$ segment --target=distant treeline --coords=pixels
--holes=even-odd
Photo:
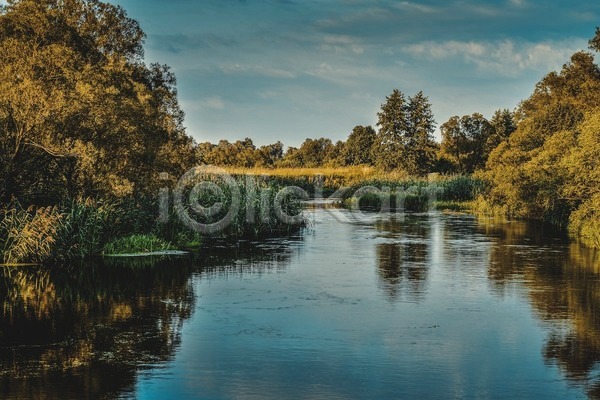
[[[516,130],[515,114],[508,110],[497,110],[490,120],[479,114],[453,117],[441,126],[442,136],[441,145],[432,138],[435,126],[429,102],[423,94],[419,92],[407,105],[404,96],[399,90],[394,90],[379,113],[378,132],[371,126],[356,125],[345,141],[334,142],[328,138],[308,138],[298,147],[285,147],[282,142],[256,147],[251,138],[231,142],[222,139],[216,144],[206,142],[198,144],[196,156],[200,163],[239,168],[298,168],[341,167],[362,165],[377,167],[384,171],[402,170],[413,176],[422,176],[432,172],[459,174],[468,174],[483,168],[492,150]],[[390,115],[397,109],[406,108],[402,116]],[[412,114],[415,108],[426,112],[424,116]],[[416,101],[421,101],[421,107],[410,107]],[[420,123],[410,124],[411,119]]]

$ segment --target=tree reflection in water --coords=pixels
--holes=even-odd
[[[166,260],[135,259],[126,263],[115,261],[96,261],[77,266],[48,268],[0,268],[0,300],[1,304],[0,347],[0,398],[42,398],[51,399],[112,397],[133,391],[139,370],[156,366],[172,359],[180,343],[183,322],[190,317],[194,309],[195,297],[191,278],[194,273],[242,273],[244,269],[268,268],[282,263],[289,254],[289,245],[270,246],[256,246],[252,243],[235,249],[228,248],[226,257],[217,245],[212,252],[206,251],[201,257]]]
[[[427,215],[414,214],[400,220],[394,219],[387,219],[376,224],[376,229],[383,233],[389,242],[377,244],[376,249],[377,264],[378,268],[379,285],[386,294],[390,302],[396,302],[403,293],[408,301],[417,302],[422,301],[426,293],[426,286],[429,268],[428,257],[430,250],[430,235],[431,227]]]
[[[556,239],[556,232],[542,225],[522,222],[506,222],[485,220],[481,219],[479,227],[488,235],[497,239],[492,247],[489,274],[490,281],[494,286],[494,290],[500,295],[512,284],[519,283],[527,286],[529,300],[534,310],[541,320],[547,323],[550,332],[542,354],[548,362],[557,364],[568,379],[586,386],[590,397],[600,399],[600,381],[597,377],[600,365],[600,253],[576,243],[570,243],[566,240]]]

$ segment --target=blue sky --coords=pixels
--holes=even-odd
[[[587,48],[587,42],[600,22],[600,2],[575,0],[500,0],[484,2],[457,0],[404,1],[314,0],[113,0],[125,8],[130,17],[137,19],[147,34],[146,60],[171,65],[178,79],[179,98],[186,115],[187,132],[198,141],[236,140],[251,137],[259,145],[281,140],[287,145],[297,146],[307,137],[328,137],[334,140],[345,139],[355,125],[376,124],[378,108],[395,87],[410,95],[422,90],[430,99],[439,126],[452,116],[480,112],[488,117],[498,108],[513,108],[533,91],[534,85],[546,73],[560,68],[575,51]]]

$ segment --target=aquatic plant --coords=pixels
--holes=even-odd
[[[103,254],[108,255],[130,254],[135,253],[150,253],[160,251],[164,251],[173,249],[172,244],[154,235],[150,234],[145,235],[139,234],[135,235],[132,235],[115,240],[105,245],[103,250]]]

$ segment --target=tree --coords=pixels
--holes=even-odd
[[[407,109],[407,103],[405,95],[399,89],[394,89],[392,93],[386,97],[386,102],[381,105],[381,110],[378,114],[378,120],[377,125],[379,128],[372,150],[372,158],[377,166],[385,170],[390,170],[397,168],[404,167],[404,159],[406,143],[405,136],[408,129],[408,123],[406,119]]]
[[[595,35],[594,38],[590,39],[589,44],[589,48],[595,51],[600,52],[600,28],[598,27],[596,27]]]
[[[250,168],[254,166],[256,162],[256,148],[250,138],[246,138],[242,141],[237,140],[234,144],[234,153],[233,155],[234,159],[230,161],[234,166],[245,168]]]
[[[300,167],[313,168],[323,166],[326,161],[328,161],[334,147],[334,146],[330,139],[324,138],[315,139],[307,138],[298,149],[290,147],[280,164],[286,167]]]
[[[339,140],[335,143],[328,147],[323,163],[323,166],[332,167],[340,167],[346,164],[345,163],[343,158],[343,154],[345,147],[345,142]]]
[[[454,116],[441,126],[442,141],[440,149],[442,155],[448,160],[455,165],[456,170],[461,173],[466,174],[472,173],[476,170],[484,166],[488,156],[487,147],[490,139],[494,133],[494,128],[481,114],[475,113],[472,116],[466,115],[461,118]]]
[[[517,129],[491,153],[487,163],[485,176],[492,186],[487,197],[492,206],[501,208],[513,216],[541,219],[564,227],[570,219],[572,229],[581,235],[588,231],[587,236],[600,238],[599,226],[596,221],[600,211],[597,170],[598,150],[598,116],[600,112],[600,70],[590,53],[580,52],[574,54],[560,72],[551,72],[538,83],[533,94],[519,106],[516,112]]]
[[[179,143],[189,156],[193,149],[182,127],[183,115],[178,105],[175,78],[166,66],[155,64],[148,66],[143,63],[143,32],[137,22],[127,17],[124,9],[96,0],[12,0],[0,10],[0,169],[0,198],[5,200],[15,196],[25,200],[48,202],[48,191],[53,198],[80,195],[122,195],[147,192],[162,166],[174,171],[180,169],[168,159],[174,144]],[[52,168],[40,168],[46,164]]]
[[[408,123],[406,157],[406,165],[405,169],[412,175],[423,175],[432,171],[435,163],[437,149],[433,134],[435,130],[435,122],[428,98],[421,91],[414,96],[409,98],[408,111],[407,117]]]
[[[257,152],[256,158],[256,162],[255,166],[271,168],[274,167],[277,162],[283,158],[283,145],[279,140],[276,143],[260,147]]]
[[[436,159],[435,144],[432,136],[435,129],[435,123],[428,98],[420,92],[407,100],[405,96],[401,91],[394,89],[391,95],[387,97],[378,114],[378,123],[379,131],[372,149],[372,156],[376,165],[386,170],[400,168],[413,175],[423,175],[432,170]]]
[[[359,125],[354,127],[345,144],[342,151],[342,157],[344,165],[359,165],[363,164],[368,165],[372,165],[371,150],[376,137],[376,131],[370,126],[363,126]]]
[[[514,113],[506,109],[502,110],[496,110],[490,121],[489,121],[493,128],[493,132],[488,139],[486,146],[486,153],[489,155],[493,149],[495,149],[499,144],[508,140],[510,136],[517,128]]]
[[[291,146],[287,148],[287,149],[282,159],[277,162],[276,166],[282,168],[293,168],[302,167],[302,159],[301,154],[298,148]]]

